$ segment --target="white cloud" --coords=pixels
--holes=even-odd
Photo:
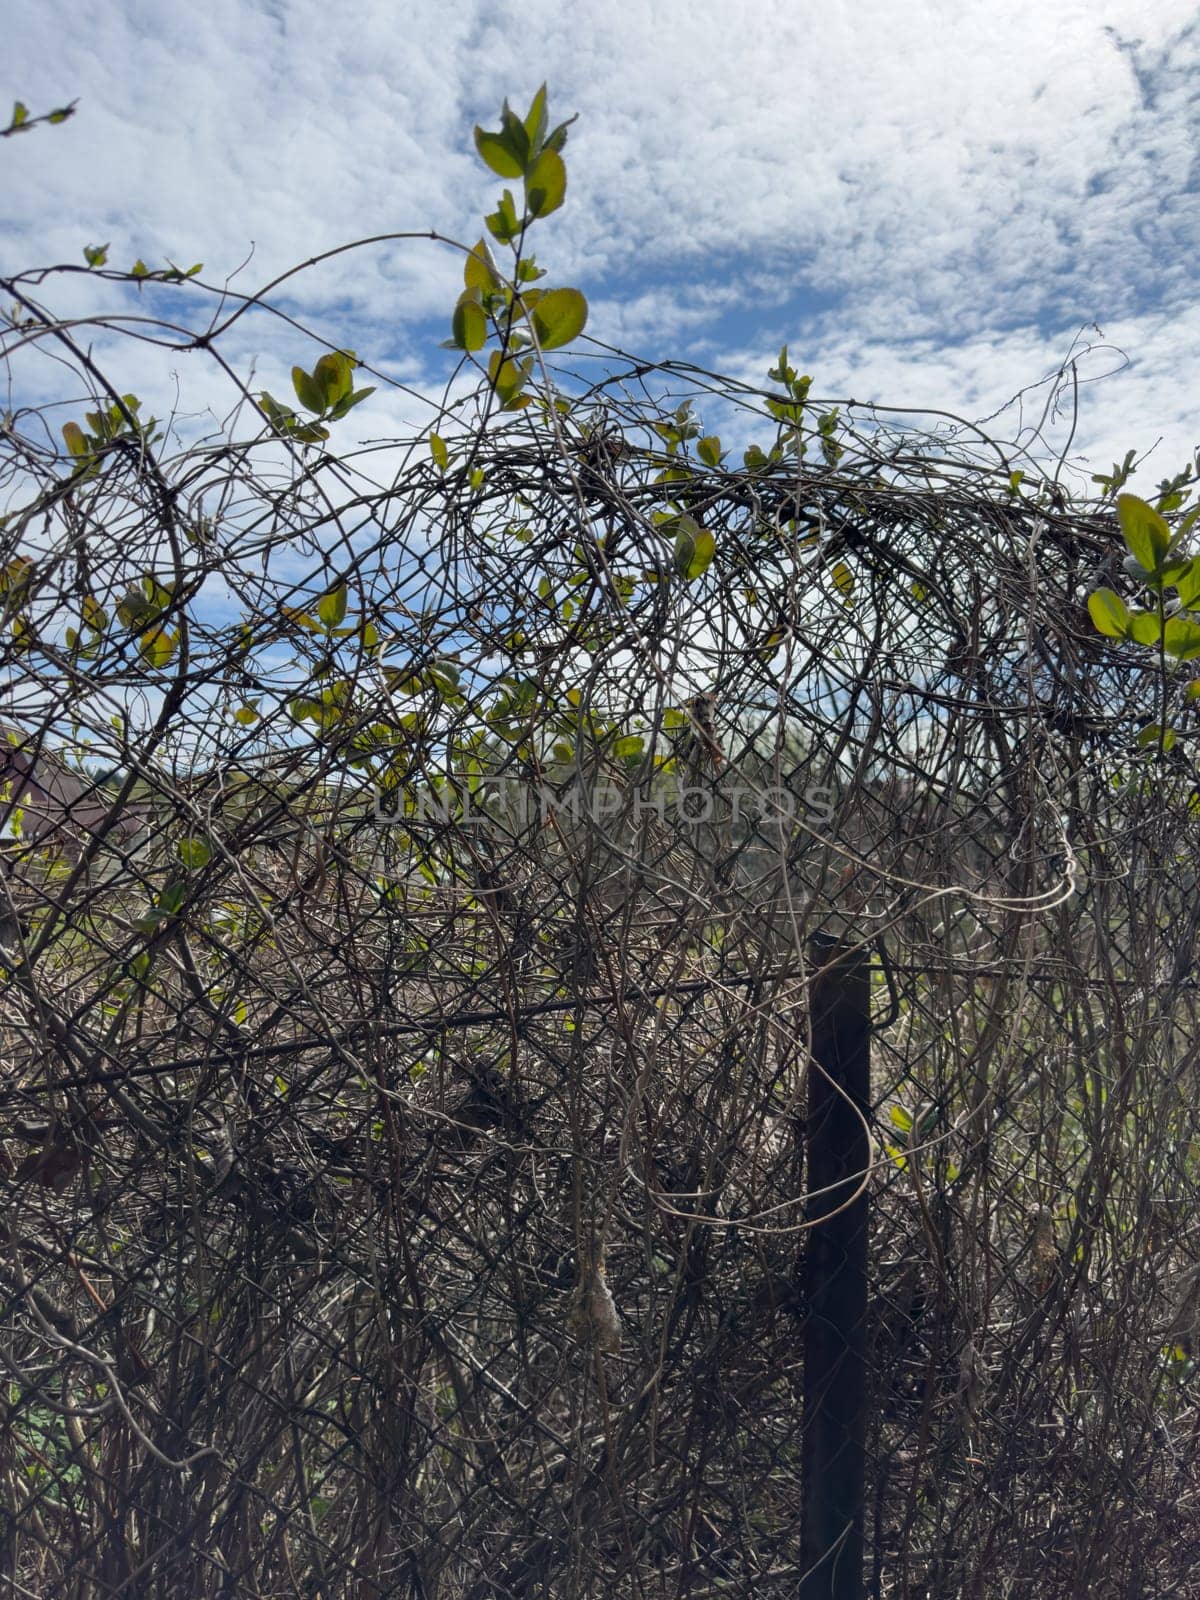
[[[558,280],[578,281],[594,302],[594,332],[635,348],[640,339],[706,357],[745,342],[751,327],[781,329],[830,382],[954,410],[989,409],[1054,364],[1081,323],[1098,321],[1135,361],[1092,417],[1097,448],[1169,432],[1173,451],[1192,433],[1187,401],[1196,352],[1196,90],[1200,27],[1192,0],[1078,0],[841,5],[712,0],[631,8],[602,0],[456,5],[420,0],[400,14],[384,0],[212,0],[203,9],[118,0],[85,16],[63,0],[46,0],[15,15],[8,40],[12,89],[36,111],[78,96],[76,119],[3,144],[5,264],[78,259],[82,244],[111,240],[113,263],[204,260],[206,281],[219,282],[255,250],[235,286],[249,293],[286,267],[356,236],[431,228],[470,243],[498,188],[469,147],[472,122],[491,124],[504,94],[523,105],[542,76],[550,82],[552,116],[580,112],[568,146],[568,206],[542,227],[538,253]],[[355,342],[421,387],[436,366],[422,318],[447,316],[459,279],[459,259],[444,245],[418,239],[372,246],[298,275],[277,298],[331,339]],[[232,362],[302,359],[285,328],[246,317],[229,345]],[[55,288],[55,304],[71,311],[113,295],[92,277]],[[198,363],[182,356],[172,363],[190,383]]]

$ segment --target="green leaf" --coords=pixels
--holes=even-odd
[[[567,179],[565,166],[560,155],[552,149],[544,149],[525,178],[526,207],[531,217],[540,218],[549,215],[563,204],[565,198]]]
[[[1104,636],[1123,639],[1130,635],[1130,614],[1124,600],[1111,589],[1101,588],[1088,596],[1088,609],[1096,629]]]
[[[1124,484],[1135,469],[1133,465],[1136,452],[1131,448],[1126,454],[1123,464],[1114,463],[1112,475],[1096,474],[1092,475],[1092,481],[1101,485],[1104,489],[1106,495],[1113,492]]]
[[[29,557],[19,554],[12,557],[0,570],[0,594],[22,595],[28,587],[34,572],[33,564]]]
[[[854,587],[854,579],[853,574],[846,563],[839,561],[831,568],[831,578],[839,591],[847,600],[851,597]]]
[[[795,425],[799,425],[803,421],[804,408],[803,404],[769,398],[765,403],[767,411],[777,420]]]
[[[1183,570],[1171,581],[1176,589],[1181,606],[1188,610],[1196,609],[1200,599],[1200,556],[1184,564]]]
[[[469,289],[478,289],[483,296],[501,291],[502,282],[489,247],[484,239],[480,238],[466,257],[463,272],[465,286]]]
[[[86,458],[91,452],[87,439],[79,425],[71,420],[62,426],[62,436],[69,452],[73,457]]]
[[[433,460],[441,472],[445,473],[448,468],[449,460],[448,448],[444,439],[436,433],[430,433],[430,452]]]
[[[892,1106],[889,1112],[889,1118],[893,1125],[903,1133],[908,1134],[913,1129],[913,1117],[907,1110],[899,1106]]]
[[[29,116],[28,109],[23,102],[15,101],[10,125],[17,129],[27,122]]]
[[[302,424],[291,410],[282,406],[266,391],[262,391],[259,400],[260,407],[276,431],[303,443],[317,442],[329,438],[329,430],[317,423]]]
[[[1178,615],[1168,619],[1163,632],[1163,646],[1167,654],[1181,661],[1197,659],[1200,655],[1200,622]]]
[[[89,268],[103,267],[106,263],[109,245],[107,243],[102,246],[86,246],[83,252]]]
[[[688,440],[700,437],[700,426],[692,413],[692,404],[690,400],[682,403],[673,413],[676,432],[679,439]]]
[[[619,738],[614,745],[614,755],[619,759],[629,759],[638,757],[642,754],[645,743],[644,738],[639,735],[630,735]]]
[[[325,403],[322,390],[316,379],[297,364],[291,370],[293,385],[298,399],[306,409],[319,414],[325,410]]]
[[[326,440],[330,437],[328,428],[315,423],[306,425],[295,422],[288,426],[287,430],[293,438],[302,443],[313,443]]]
[[[47,119],[49,123],[57,125],[62,123],[69,119],[74,113],[74,104],[64,107],[58,108],[49,113]]]
[[[502,108],[500,138],[508,151],[520,164],[520,172],[527,172],[531,159],[531,146],[529,134],[522,119],[518,118],[505,99]]]
[[[1157,611],[1140,610],[1130,614],[1129,637],[1136,643],[1149,647],[1157,646],[1162,635],[1162,623]]]
[[[710,467],[715,468],[720,466],[721,456],[720,441],[719,436],[704,436],[698,440],[696,448],[701,461]]]
[[[117,616],[122,625],[130,629],[140,628],[158,616],[158,609],[139,587],[130,587],[117,606]]]
[[[1189,534],[1200,517],[1200,501],[1184,516],[1179,524],[1172,542],[1177,548]]]
[[[1164,518],[1145,501],[1128,493],[1117,496],[1118,519],[1124,539],[1131,554],[1147,574],[1155,572],[1167,555],[1171,542],[1170,529]]]
[[[131,269],[131,275],[140,278],[149,275],[149,270],[142,259],[138,258]]]
[[[795,369],[791,367],[788,361],[788,346],[785,342],[781,349],[776,367],[769,369],[767,376],[770,381],[789,384],[795,379]]]
[[[1157,590],[1160,586],[1177,586],[1178,582],[1187,576],[1192,563],[1185,559],[1173,558],[1167,560],[1160,568],[1156,576],[1157,581],[1150,586]],[[1133,565],[1138,577],[1142,576],[1140,565],[1129,558],[1125,560]]]
[[[155,578],[152,573],[146,573],[142,579],[142,590],[147,600],[154,608],[156,612],[163,612],[171,606],[174,590],[174,585],[162,585]]]
[[[328,414],[330,420],[340,420],[352,409],[364,401],[376,392],[376,386],[369,386],[363,389],[354,391],[342,397],[333,407]]]
[[[460,298],[453,315],[452,324],[452,336],[454,347],[470,352],[479,351],[487,340],[487,318],[477,299],[471,297],[479,291],[466,291]]]
[[[340,625],[346,614],[348,597],[347,586],[343,584],[328,592],[319,599],[317,606],[317,613],[322,623],[331,628]]]
[[[1165,751],[1170,750],[1176,742],[1176,734],[1170,729],[1164,729],[1158,724],[1151,724],[1140,730],[1136,742],[1139,748],[1160,747]]]
[[[185,880],[176,880],[165,887],[160,894],[158,902],[158,910],[168,916],[177,914],[186,898],[187,890],[187,884]]]
[[[442,658],[433,661],[427,669],[429,680],[444,695],[451,696],[459,693],[460,670],[457,664],[449,659]]]
[[[248,727],[254,725],[259,719],[259,712],[253,704],[247,703],[236,708],[233,714],[235,720],[239,725]]]
[[[570,288],[547,290],[536,303],[530,313],[530,321],[538,342],[543,351],[561,347],[577,337],[586,326],[588,311],[586,299],[580,291]]]
[[[536,156],[541,150],[546,137],[548,122],[546,105],[547,87],[544,82],[535,95],[524,121],[524,126],[531,153]]]
[[[478,153],[490,169],[499,176],[513,178],[523,176],[524,164],[502,134],[486,131],[477,125],[474,130],[474,138]]]
[[[189,868],[200,868],[207,864],[211,856],[211,851],[207,843],[201,838],[191,836],[181,839],[178,843],[178,853],[184,865]]]
[[[156,669],[165,667],[170,661],[178,644],[178,637],[161,628],[152,628],[142,635],[139,646],[140,654],[146,665]]]
[[[532,355],[518,363],[510,357],[501,358],[501,351],[494,351],[489,362],[489,378],[502,408],[509,410],[522,409],[529,404],[529,398],[519,393],[532,375],[533,361]]]
[[[569,127],[578,117],[573,116],[556,128],[545,139],[545,147],[561,152],[567,140]]]
[[[499,202],[497,212],[485,216],[485,224],[491,234],[502,244],[511,244],[521,232],[521,224],[516,212],[515,200],[511,191],[505,189]]]
[[[715,552],[715,539],[711,532],[700,527],[692,517],[684,513],[678,520],[679,528],[674,551],[674,566],[677,573],[689,581],[702,576],[711,563]]]
[[[351,397],[353,374],[356,363],[349,352],[337,351],[324,354],[318,361],[314,370],[313,377],[323,397],[324,407],[333,408]]]

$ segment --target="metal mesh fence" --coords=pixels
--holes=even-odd
[[[115,423],[69,462],[38,412],[16,416],[5,434],[4,793],[0,1118],[3,1575],[11,1593],[41,1596],[793,1596],[803,1577],[804,1348],[815,1291],[810,1243],[823,1208],[808,1179],[815,934],[866,953],[871,1017],[866,1316],[865,1583],[877,1596],[1187,1595],[1197,1559],[1193,1326],[1200,1313],[1194,991],[1196,792],[1187,736],[1137,745],[1145,722],[1188,724],[1185,684],[1149,653],[1114,649],[1091,628],[1085,594],[1120,569],[1112,508],[1073,508],[946,438],[848,425],[738,470],[697,460],[665,374],[621,370],[513,418],[459,414],[448,465],[400,445],[331,457],[272,435],[246,397],[211,437],[174,418],[158,440],[21,285],[30,325],[8,339],[11,363],[55,344]],[[762,397],[689,375],[698,404],[749,416]]]

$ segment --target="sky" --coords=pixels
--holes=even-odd
[[[14,9],[6,25],[6,87],[35,113],[77,99],[72,121],[0,143],[0,264],[8,271],[81,258],[84,244],[109,243],[111,265],[204,262],[203,281],[248,293],[312,254],[372,234],[431,230],[470,245],[501,186],[474,154],[472,126],[495,126],[506,95],[522,113],[540,82],[548,82],[552,123],[577,114],[566,149],[567,205],[539,226],[538,262],[589,296],[589,334],[643,357],[685,359],[760,385],[783,341],[819,396],[986,418],[1003,438],[1038,425],[1049,391],[1042,383],[1076,353],[1079,400],[1044,420],[1041,450],[1068,453],[1080,482],[1132,448],[1151,454],[1131,488],[1147,488],[1193,459],[1200,432],[1191,404],[1199,347],[1200,9],[1181,0],[907,0],[652,3],[387,0],[209,0],[202,6],[111,0],[102,8],[42,0]],[[307,327],[365,357],[385,378],[436,397],[448,367],[439,347],[460,282],[461,255],[419,237],[356,250],[294,278],[276,302]],[[311,365],[320,349],[288,326],[245,318],[227,343],[230,361],[285,396],[292,361]],[[136,393],[197,384],[199,404],[222,405],[212,374],[145,346],[127,356]],[[82,275],[55,283],[51,302],[63,312],[138,306],[128,292]],[[394,390],[356,412],[363,438],[412,405]]]

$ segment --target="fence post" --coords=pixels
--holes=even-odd
[[[862,1600],[865,1478],[868,1199],[866,1189],[848,1204],[862,1180],[870,1156],[866,1124],[870,1101],[869,1042],[870,973],[867,952],[827,935],[816,935],[810,944],[814,972],[810,994],[812,1057],[808,1075],[807,1162],[808,1220],[820,1222],[807,1232],[802,1437],[801,1600]]]

